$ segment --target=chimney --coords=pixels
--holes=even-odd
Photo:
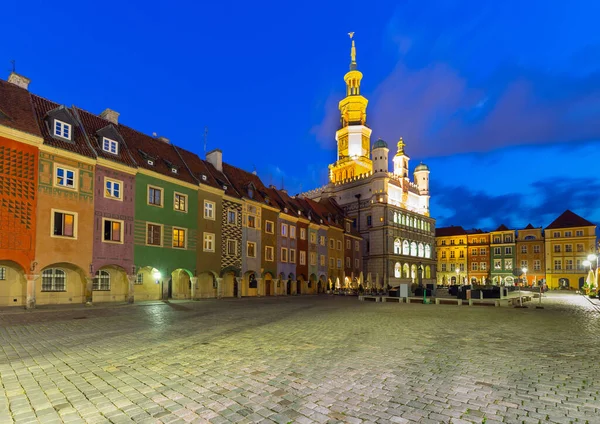
[[[9,74],[8,82],[13,84],[26,90],[28,90],[28,86],[31,80],[14,72],[11,72],[10,76]]]
[[[170,140],[166,137],[162,136],[158,136],[157,139],[158,140],[159,140],[167,144],[170,144]]]
[[[107,107],[100,115],[100,117],[106,120],[107,120],[115,125],[118,125],[118,119],[120,114],[117,112],[108,108]]]
[[[219,149],[214,149],[206,154],[206,160],[214,166],[219,172],[223,172],[222,163],[222,151]]]

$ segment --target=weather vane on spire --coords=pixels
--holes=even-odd
[[[356,52],[355,43],[353,37],[355,33],[353,32],[349,32],[348,34],[351,40],[352,40],[351,55],[351,61],[350,68],[351,70],[355,70],[356,68]]]

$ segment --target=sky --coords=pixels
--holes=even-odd
[[[360,92],[368,99],[367,122],[373,130],[371,142],[381,138],[389,142],[392,157],[399,137],[403,137],[413,168],[422,161],[430,167],[431,214],[439,226],[454,225],[491,230],[502,224],[515,228],[546,226],[567,208],[595,222],[600,222],[600,33],[597,29],[600,1],[561,1],[379,0],[375,2],[306,0],[302,2],[267,1],[243,2],[169,1],[105,1],[98,3],[65,0],[60,3],[32,0],[26,8],[14,1],[2,6],[4,42],[0,45],[0,76],[7,79],[14,59],[17,72],[31,79],[30,91],[54,101],[99,113],[107,107],[120,112],[120,122],[149,134],[156,133],[204,157],[204,132],[207,127],[206,150],[221,148],[224,161],[249,171],[256,170],[264,183],[286,188],[292,195],[327,184],[327,166],[336,159],[335,131],[339,118],[337,103],[346,95],[343,77],[349,66],[350,42],[347,32],[355,32],[358,68],[364,75]]]

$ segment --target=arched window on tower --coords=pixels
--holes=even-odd
[[[396,223],[398,223],[398,216],[397,212],[394,212],[393,218],[393,222]]]
[[[418,248],[418,256],[420,257],[424,257],[424,245],[421,243],[419,243]]]
[[[396,238],[394,241],[394,254],[401,254],[401,242],[399,238]]]
[[[398,261],[396,264],[395,262],[394,273],[395,278],[401,278],[401,265]]]
[[[403,266],[403,278],[410,278],[410,269],[408,263],[405,263]]]
[[[411,242],[410,249],[410,255],[413,256],[417,256],[417,246],[416,242]]]
[[[402,246],[403,244],[402,254],[405,255],[409,255],[410,253],[410,249],[409,242],[406,240],[404,240]]]
[[[425,257],[427,258],[431,258],[431,249],[430,245],[425,245]]]

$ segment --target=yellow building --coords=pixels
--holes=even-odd
[[[579,289],[584,283],[587,276],[587,271],[583,264],[589,254],[595,254],[596,238],[596,225],[572,212],[567,210],[545,228],[546,282],[550,289],[562,288]]]
[[[467,232],[460,226],[453,226],[449,227],[436,228],[437,271],[437,275],[438,285],[443,285],[466,284],[467,278]]]
[[[541,227],[536,228],[529,224],[524,229],[518,230],[517,247],[517,261],[516,266],[523,271],[526,270],[521,277],[521,282],[529,286],[538,285],[540,281],[545,280],[545,265],[544,240],[543,231]]]

